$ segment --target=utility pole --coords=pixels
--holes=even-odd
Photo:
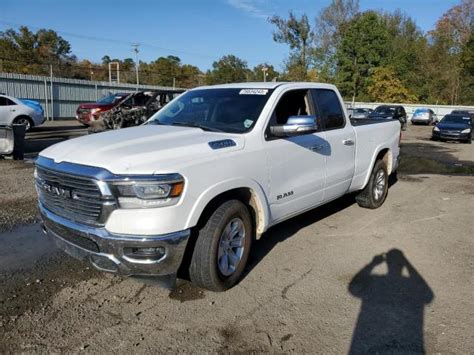
[[[262,70],[263,74],[263,81],[266,82],[267,72],[270,69],[266,66],[263,66],[261,70]]]
[[[137,42],[136,44],[132,44],[133,50],[135,53],[135,59],[136,79],[136,91],[138,91],[139,85],[139,64],[138,55],[139,51],[138,49],[139,45]]]

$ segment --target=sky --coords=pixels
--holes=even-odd
[[[272,36],[273,26],[267,22],[268,17],[274,15],[286,16],[291,9],[298,15],[306,13],[312,23],[319,12],[331,2],[329,0],[148,0],[93,0],[0,0],[0,31],[25,25],[35,31],[41,28],[54,29],[71,44],[73,53],[80,59],[88,59],[98,63],[105,54],[115,58],[123,59],[129,57],[134,58],[135,54],[132,50],[132,43],[139,43],[139,60],[151,61],[161,56],[174,55],[180,57],[183,63],[195,65],[204,71],[211,68],[214,61],[227,54],[233,54],[247,61],[250,67],[264,62],[274,65],[277,70],[281,70],[289,49],[286,45],[273,42]],[[440,16],[459,1],[453,0],[360,0],[361,11],[371,9],[389,11],[400,9],[414,19],[423,31],[431,30]]]

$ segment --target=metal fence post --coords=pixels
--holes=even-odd
[[[48,96],[48,89],[46,77],[44,77],[44,91],[45,107],[44,111],[46,114],[46,120],[49,121],[49,113]]]
[[[53,82],[53,68],[51,64],[50,67],[50,82],[51,88],[50,86],[51,94],[51,120],[54,121],[54,105]]]

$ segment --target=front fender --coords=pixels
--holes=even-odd
[[[261,234],[268,228],[270,215],[267,198],[261,185],[254,180],[241,178],[237,178],[219,182],[218,184],[214,185],[203,191],[197,199],[186,222],[187,229],[193,227],[198,224],[197,223],[207,205],[216,197],[230,190],[241,188],[246,188],[250,190],[255,201],[258,211],[258,221],[256,221],[257,229],[257,235]]]

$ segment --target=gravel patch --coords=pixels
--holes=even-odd
[[[38,217],[36,192],[34,186],[34,164],[24,161],[0,160],[0,231],[11,230],[14,225],[23,224],[35,222]]]

